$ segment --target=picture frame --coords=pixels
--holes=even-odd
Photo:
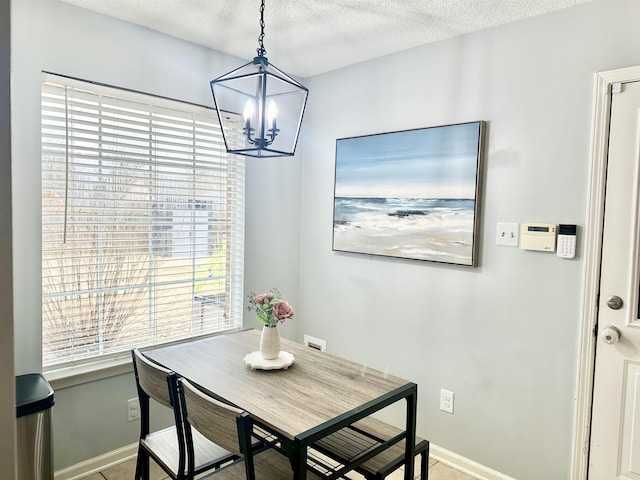
[[[336,143],[332,246],[333,251],[410,259],[475,267],[477,263],[477,235],[485,120],[447,125],[337,139]]]

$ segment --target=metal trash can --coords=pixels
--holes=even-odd
[[[41,374],[34,374],[16,376],[17,435],[17,466],[18,480],[53,480],[51,408],[54,404],[54,390]]]

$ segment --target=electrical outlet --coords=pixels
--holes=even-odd
[[[496,245],[503,246],[508,246],[517,247],[519,238],[519,223],[497,223],[496,240]]]
[[[453,414],[454,402],[454,392],[449,391],[447,390],[441,389],[440,396],[440,410]]]
[[[137,420],[140,416],[140,407],[138,398],[128,399],[127,421],[130,422]]]

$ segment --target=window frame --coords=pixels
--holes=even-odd
[[[59,362],[43,364],[43,370],[48,379],[59,386],[69,386],[88,381],[124,373],[130,371],[130,347],[152,348],[157,346],[190,341],[199,338],[238,330],[242,328],[244,237],[244,163],[237,157],[223,153],[229,158],[234,158],[234,165],[242,171],[238,175],[237,183],[241,185],[240,199],[236,199],[234,206],[234,215],[240,218],[230,227],[233,231],[233,241],[238,246],[225,253],[233,271],[229,275],[230,288],[231,292],[227,302],[233,305],[233,317],[228,328],[218,332],[191,333],[181,338],[149,342],[149,338],[142,344],[136,343],[116,351],[77,359],[73,358]],[[157,106],[184,111],[196,110],[200,113],[206,111],[212,124],[219,125],[215,110],[209,107],[162,97],[48,72],[42,72],[42,86],[49,82],[54,82],[69,87],[82,88],[108,92],[126,100],[139,102],[143,99]],[[44,158],[44,141],[41,133],[41,153]],[[44,269],[44,258],[40,267]],[[193,279],[191,283],[195,284],[197,280]],[[41,219],[46,213],[41,212]],[[226,224],[228,229],[229,222],[227,218]],[[228,233],[224,238],[231,238]],[[154,251],[151,245],[149,251]],[[42,339],[45,333],[43,328]]]

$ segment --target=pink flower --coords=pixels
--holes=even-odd
[[[259,305],[263,304],[268,303],[272,294],[270,292],[266,292],[261,294],[253,296],[253,300],[255,304]]]
[[[260,294],[250,292],[248,296],[249,300],[248,310],[255,311],[257,316],[260,321],[269,326],[275,326],[279,322],[284,322],[286,319],[294,317],[294,310],[287,302],[283,300],[281,294],[275,287],[270,290]]]
[[[282,321],[288,318],[293,318],[295,313],[292,307],[285,301],[281,301],[276,303],[273,309],[273,313],[277,320]]]

